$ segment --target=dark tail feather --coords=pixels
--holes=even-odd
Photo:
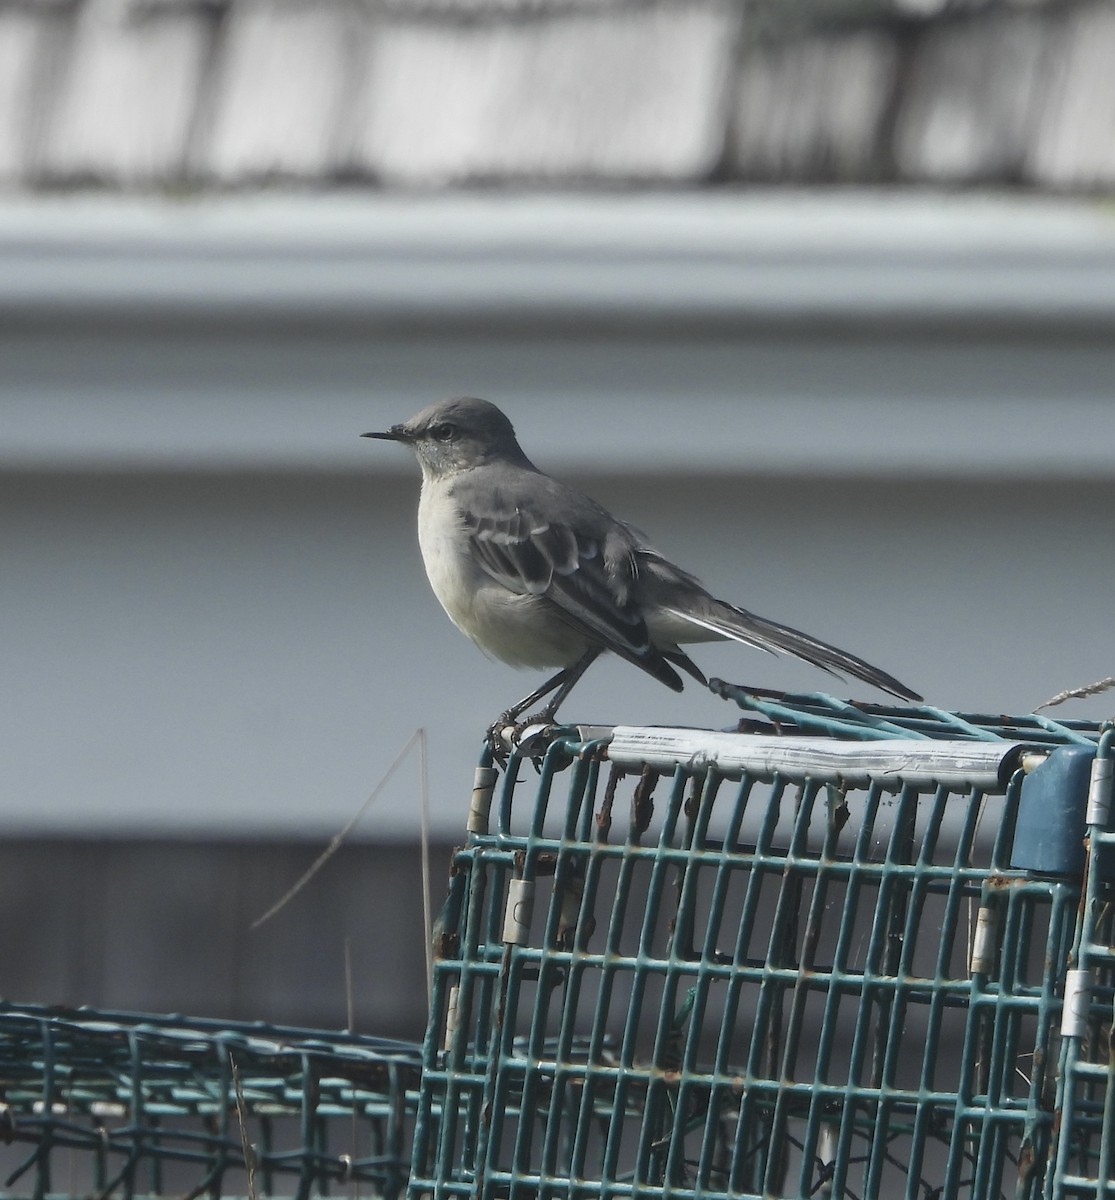
[[[669,688],[677,692],[684,691],[684,682],[667,660],[678,662],[671,654],[663,654],[652,646],[647,654],[639,655],[628,651],[624,648],[614,644],[608,648],[642,669]]]
[[[665,659],[684,670],[703,686],[708,686],[708,679],[687,654],[679,648],[675,650],[665,650],[661,652]]]
[[[924,698],[886,672],[849,653],[793,628],[771,621],[721,601],[714,601],[708,618],[697,622],[728,637],[769,651],[789,653],[837,677],[848,675],[870,684],[896,697],[918,703]]]

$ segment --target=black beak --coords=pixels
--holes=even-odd
[[[403,425],[394,425],[389,430],[381,432],[369,432],[361,434],[360,436],[382,440],[386,440],[404,442],[411,440],[410,434]]]

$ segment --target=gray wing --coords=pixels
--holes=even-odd
[[[486,573],[510,592],[538,596],[562,620],[604,648],[637,665],[674,690],[682,690],[681,679],[651,641],[649,631],[632,593],[636,567],[635,540],[626,528],[588,499],[542,474],[531,474],[526,488],[514,497],[496,492],[483,495],[477,487],[455,489],[455,496],[471,541],[473,556]]]

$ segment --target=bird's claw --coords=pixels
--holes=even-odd
[[[506,769],[511,752],[515,750],[525,753],[538,771],[546,748],[545,734],[553,726],[553,713],[544,709],[537,713],[522,717],[513,710],[506,711],[487,729],[486,742],[495,760],[502,769]],[[537,740],[538,746],[531,746]]]
[[[505,732],[511,730],[502,716],[488,727],[485,737],[486,744],[494,760],[502,770],[506,770],[510,752],[509,744],[505,737]]]

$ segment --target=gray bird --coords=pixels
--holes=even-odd
[[[529,707],[550,695],[549,703],[532,720],[550,721],[583,673],[604,650],[616,653],[677,692],[684,688],[678,667],[704,685],[707,678],[680,648],[681,643],[733,640],[770,652],[785,651],[835,675],[848,674],[906,700],[922,698],[890,675],[845,651],[713,597],[697,579],[649,546],[641,534],[582,493],[537,469],[519,446],[511,422],[497,406],[478,398],[455,398],[433,404],[401,424],[362,436],[399,442],[413,450],[423,471],[417,533],[431,588],[452,621],[486,653],[513,666],[561,670],[505,713],[496,724],[515,723]]]

